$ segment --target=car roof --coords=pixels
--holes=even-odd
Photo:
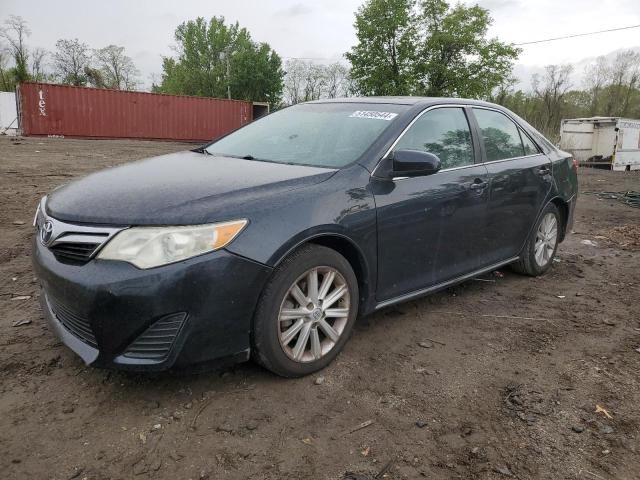
[[[425,106],[435,104],[452,103],[469,105],[488,106],[501,108],[500,106],[492,103],[478,100],[450,97],[430,97],[408,96],[368,96],[366,97],[352,97],[342,98],[324,99],[307,102],[311,104],[320,103],[360,103],[383,104],[412,105],[421,105]]]

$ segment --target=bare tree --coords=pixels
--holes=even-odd
[[[491,93],[488,99],[490,101],[501,105],[505,105],[506,99],[514,92],[514,86],[518,83],[518,79],[512,76],[507,78],[496,87]]]
[[[13,77],[10,73],[8,68],[8,64],[9,56],[8,51],[4,45],[0,45],[0,91],[12,91],[15,86],[13,79]]]
[[[326,83],[324,66],[316,64],[309,63],[306,70],[304,90],[304,101],[312,101],[322,98]]]
[[[344,88],[343,93],[345,97],[349,97],[356,96],[360,94],[358,83],[353,77],[350,70],[349,70],[346,76],[343,84]]]
[[[595,63],[586,67],[584,73],[584,84],[591,97],[590,115],[597,115],[600,106],[599,102],[603,88],[605,87],[609,79],[610,73],[610,69],[606,57],[602,56],[597,58]]]
[[[88,46],[84,43],[81,43],[77,38],[72,40],[68,39],[61,39],[56,42],[56,52],[54,53],[55,73],[63,83],[79,86],[83,86],[87,84],[87,78],[85,73],[85,69],[90,66],[90,59]]]
[[[566,94],[572,86],[569,78],[573,70],[573,65],[549,65],[545,67],[545,73],[543,77],[537,74],[532,75],[532,83],[534,94],[541,100],[544,107],[541,114],[538,125],[542,125],[543,132],[551,136],[555,136],[562,116],[562,110]]]
[[[124,47],[114,45],[110,45],[94,52],[97,64],[102,73],[105,83],[108,88],[112,88],[120,90],[134,90],[138,83],[139,72],[136,68],[131,58],[126,55]]]
[[[45,49],[38,47],[31,50],[31,76],[32,80],[37,81],[41,81],[45,80],[47,76],[45,70],[45,57],[48,55]]]
[[[25,20],[21,16],[10,15],[8,19],[4,21],[4,27],[0,28],[0,37],[5,39],[8,45],[9,52],[13,58],[15,65],[15,79],[18,83],[29,79],[29,72],[28,63],[29,53],[26,43],[26,39],[31,33]]]
[[[639,82],[640,78],[640,55],[632,50],[627,50],[617,54],[612,66],[611,67],[611,77],[610,94],[608,99],[607,110],[607,115],[620,115],[625,116],[628,112],[631,97]]]
[[[329,65],[325,68],[326,90],[326,97],[331,98],[341,97],[347,95],[346,89],[347,87],[347,79],[349,72],[348,68],[344,65],[338,62]]]
[[[339,62],[327,65],[317,64],[294,59],[286,62],[285,71],[286,69],[284,84],[285,103],[290,105],[305,101],[310,101],[322,98],[334,98],[352,94],[350,77],[348,68]]]
[[[284,94],[285,103],[289,105],[293,105],[303,101],[303,93],[306,74],[307,63],[296,59],[292,60],[288,60],[285,65]]]

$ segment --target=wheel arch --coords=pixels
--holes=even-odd
[[[520,255],[527,244],[527,239],[532,235],[533,231],[540,220],[542,214],[549,204],[553,204],[558,210],[561,217],[561,227],[559,230],[559,243],[563,241],[565,237],[569,213],[569,204],[561,196],[555,196],[546,201],[545,202],[536,215],[535,220],[532,224],[520,248]]]
[[[346,235],[334,232],[325,232],[323,233],[316,233],[298,241],[287,249],[275,262],[273,266],[275,268],[294,251],[305,245],[310,244],[320,245],[331,249],[343,256],[349,263],[354,271],[358,282],[359,294],[359,315],[369,311],[372,303],[372,295],[375,290],[374,282],[371,276],[372,272],[368,262],[364,254],[358,245],[350,238]]]
[[[562,227],[560,230],[560,235],[559,242],[563,241],[566,235],[566,229],[568,221],[569,215],[569,206],[567,202],[560,197],[555,197],[548,202],[554,204],[558,210],[561,216]]]

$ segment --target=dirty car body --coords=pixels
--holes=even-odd
[[[518,260],[542,212],[551,204],[559,211],[558,242],[570,228],[577,194],[576,169],[570,156],[554,147],[522,119],[498,105],[468,100],[425,98],[360,98],[313,102],[284,109],[209,144],[206,148],[156,157],[99,172],[55,190],[41,201],[34,224],[33,265],[42,288],[41,301],[50,325],[62,341],[90,365],[136,370],[160,370],[198,364],[218,364],[250,359],[258,303],[274,272],[291,254],[307,244],[330,248],[346,259],[357,277],[357,298],[351,302],[359,317],[394,303],[410,300]],[[212,224],[218,247],[182,258],[180,249],[207,229]],[[280,135],[272,123],[299,114],[300,133]],[[174,229],[140,259],[135,256],[136,247],[168,228]],[[168,262],[157,263],[154,249],[172,248]],[[321,128],[312,121],[317,112],[333,119]],[[265,159],[250,150],[254,138]],[[278,158],[268,158],[270,152],[281,152]]]

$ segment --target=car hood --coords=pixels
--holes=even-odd
[[[325,180],[336,172],[332,169],[283,164],[216,156],[187,151],[147,159],[98,172],[59,188],[48,196],[46,206],[47,213],[57,219],[68,222],[125,225],[155,225],[196,224],[229,219],[227,213],[240,214],[240,205],[249,205],[271,195],[305,187]]]

